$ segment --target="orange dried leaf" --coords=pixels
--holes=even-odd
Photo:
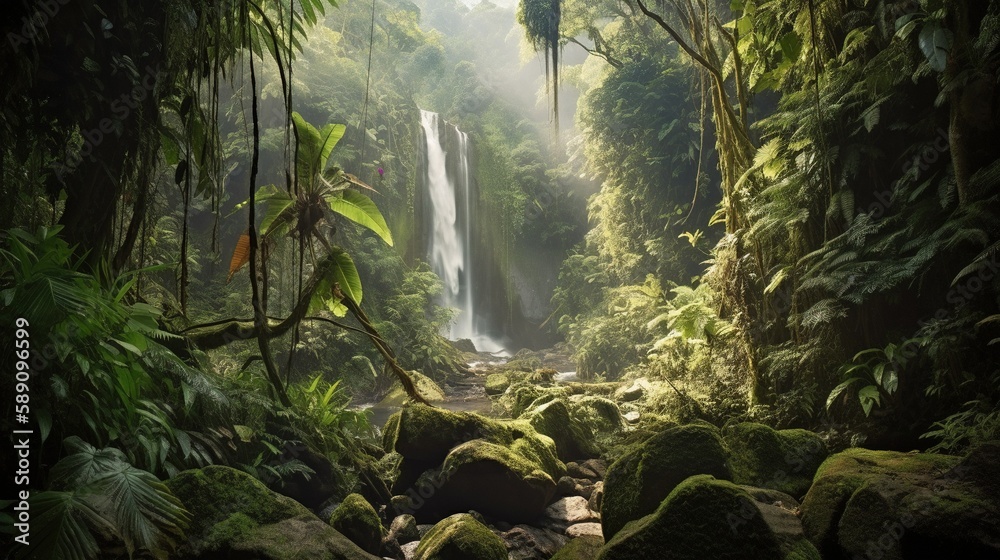
[[[250,254],[250,239],[249,234],[245,232],[240,237],[234,250],[231,260],[227,282],[231,281],[232,277],[244,266],[249,262]]]

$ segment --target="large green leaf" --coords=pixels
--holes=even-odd
[[[32,520],[30,543],[28,547],[18,547],[15,557],[20,558],[42,558],[50,560],[89,560],[97,557],[99,549],[90,527],[99,527],[104,534],[115,534],[115,527],[95,510],[86,498],[77,492],[66,492],[46,491],[34,494],[30,498]]]
[[[919,35],[918,42],[921,50],[927,59],[930,65],[935,71],[942,72],[946,69],[948,56],[952,46],[952,39],[953,35],[951,31],[942,27],[936,22],[929,22],[922,29]]]
[[[382,214],[372,200],[360,192],[348,189],[338,192],[336,196],[332,196],[327,198],[331,210],[358,224],[368,228],[374,232],[389,245],[393,245],[391,233]]]
[[[341,124],[328,124],[320,131],[308,122],[297,112],[293,112],[292,116],[297,142],[296,171],[300,187],[310,191],[316,184],[316,180],[322,173],[334,148],[346,131],[346,126]]]
[[[339,248],[334,247],[332,254],[333,259],[332,275],[333,281],[339,284],[341,289],[345,296],[349,297],[356,303],[360,304],[362,299],[362,288],[360,276],[354,263],[349,254]]]

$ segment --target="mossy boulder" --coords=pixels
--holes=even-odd
[[[446,397],[444,390],[434,381],[428,377],[418,372],[410,371],[408,373],[421,396],[426,400],[431,403],[444,401]],[[400,383],[397,380],[389,392],[375,407],[388,408],[400,407],[409,402],[409,398]]]
[[[503,394],[511,384],[511,375],[504,373],[495,373],[487,376],[485,380],[485,392],[489,395],[493,396]]]
[[[565,474],[565,465],[559,460],[553,439],[537,432],[526,420],[502,421],[493,420],[471,413],[453,412],[415,404],[402,410],[393,448],[403,457],[398,476],[393,486],[393,493],[406,499],[396,513],[412,513],[420,522],[434,521],[453,513],[472,510],[510,521],[530,520],[539,515],[554,494],[557,480]]]
[[[585,395],[572,397],[569,402],[572,416],[591,429],[596,433],[612,434],[620,431],[626,424],[620,408],[615,402],[610,399],[598,396]]]
[[[686,479],[676,486],[653,513],[629,523],[609,540],[598,556],[598,560],[633,560],[639,558],[669,558],[677,560],[701,560],[707,558],[718,560],[820,560],[819,552],[798,532],[798,538],[779,536],[760,509],[760,504],[741,488],[733,483],[716,479],[709,475],[697,475]],[[798,523],[794,515],[788,511],[781,523]]]
[[[527,411],[521,418],[529,423],[535,430],[552,438],[555,442],[559,458],[565,461],[595,457],[599,456],[599,450],[594,443],[593,432],[584,424],[571,415],[569,408],[563,399],[554,399]]]
[[[438,522],[421,540],[414,553],[414,560],[507,560],[507,551],[501,539],[471,515],[463,513],[453,515]]]
[[[693,424],[669,428],[655,435],[625,454],[609,467],[604,484],[604,496],[601,508],[604,537],[610,539],[629,522],[639,519],[653,512],[678,484],[692,475],[709,474],[721,479],[731,479],[731,474],[727,462],[727,456],[718,430],[710,426]]]
[[[604,543],[603,538],[596,536],[582,536],[571,540],[556,553],[550,560],[595,560],[597,557]]]
[[[853,448],[829,457],[817,471],[814,482],[802,504],[802,520],[806,535],[826,557],[876,557],[887,560],[904,560],[926,558],[955,558],[972,559],[1000,557],[1000,496],[979,480],[976,469],[966,468],[972,462],[953,456],[919,453],[904,453]]]
[[[344,500],[333,512],[329,521],[330,525],[364,550],[373,554],[378,554],[382,538],[385,532],[378,515],[374,508],[359,494],[354,493],[347,496]]]
[[[185,471],[166,481],[167,486],[191,514],[192,521],[185,534],[188,540],[177,552],[177,558],[185,559],[216,558],[252,558],[266,560],[308,559],[313,560],[377,560],[313,514],[298,502],[269,490],[264,484],[244,472],[222,466],[210,466],[202,469]]]
[[[382,447],[387,452],[393,452],[394,450],[395,442],[398,436],[398,428],[402,412],[396,412],[389,416],[382,428]]]
[[[774,489],[800,498],[808,491],[816,471],[828,455],[827,447],[821,438],[813,432],[800,429],[775,430],[765,425],[756,423],[741,423],[729,427],[723,432],[724,441],[730,453],[730,465],[735,483]]]

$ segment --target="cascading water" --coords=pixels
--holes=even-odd
[[[479,351],[496,352],[502,350],[501,346],[481,328],[481,319],[476,312],[475,303],[472,244],[472,201],[468,135],[443,121],[437,113],[421,110],[421,123],[425,137],[424,150],[426,174],[425,180],[426,192],[430,201],[429,210],[430,229],[428,239],[428,254],[432,270],[442,278],[444,285],[443,305],[458,309],[459,313],[448,334],[451,339],[471,339]],[[449,153],[446,147],[453,147],[453,153]],[[449,157],[457,159],[449,161]]]

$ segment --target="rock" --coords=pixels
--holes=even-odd
[[[576,491],[576,495],[583,497],[585,499],[589,500],[592,495],[594,488],[596,483],[586,479],[575,479],[577,482]]]
[[[558,500],[546,508],[544,514],[545,524],[551,524],[561,527],[597,520],[599,517],[588,508],[588,500],[579,496],[571,496]]]
[[[773,489],[761,488],[745,485],[739,486],[754,498],[758,502],[776,506],[791,511],[795,511],[800,507],[800,503],[793,497],[785,493]]]
[[[394,518],[390,526],[389,535],[396,539],[400,545],[419,540],[421,536],[417,526],[416,519],[411,515],[405,513]]]
[[[607,469],[608,467],[606,462],[597,458],[593,458],[585,461],[581,464],[585,467],[596,474],[598,479],[603,479],[606,475]]]
[[[731,482],[718,480],[709,475],[695,475],[678,484],[653,513],[627,524],[607,543],[598,556],[598,560],[631,560],[639,558],[668,558],[679,560],[699,560],[707,558],[741,560],[777,560],[787,558],[806,560],[820,560],[819,554],[799,530],[796,539],[794,528],[781,527],[781,531],[790,533],[778,535],[761,512],[758,503],[746,492]],[[793,514],[787,512],[791,519],[782,517],[780,521],[794,524],[798,521]]]
[[[509,560],[545,560],[549,558],[565,545],[568,540],[566,536],[546,528],[541,528],[524,525],[518,525],[500,535],[506,546]]]
[[[461,352],[470,353],[479,353],[475,346],[472,340],[468,339],[459,339],[451,342],[453,347]]]
[[[574,478],[582,478],[596,480],[600,478],[595,472],[586,465],[574,462],[566,463],[567,474]]]
[[[555,493],[557,480],[565,474],[565,465],[557,458],[555,443],[548,437],[538,433],[528,422],[520,420],[501,422],[470,413],[459,413],[417,405],[403,408],[393,448],[403,456],[399,475],[393,487],[393,493],[406,498],[392,498],[396,513],[411,513],[420,521],[436,521],[447,515],[475,509],[491,517],[513,522],[528,521],[538,516]]]
[[[397,559],[403,558],[404,556],[401,546],[398,541],[390,536],[384,536],[381,540],[379,555],[384,558]]]
[[[400,547],[406,560],[413,560],[415,556],[415,552],[419,545],[419,541],[414,541],[406,544],[400,545]]]
[[[500,395],[504,393],[512,383],[509,375],[504,373],[489,374],[485,380],[485,392],[489,395]]]
[[[574,396],[570,402],[572,416],[591,428],[597,433],[612,434],[621,430],[625,424],[621,411],[615,402],[603,397],[590,395]]]
[[[806,535],[826,557],[876,556],[886,560],[905,560],[923,558],[952,558],[975,559],[1000,558],[1000,497],[995,490],[996,468],[994,463],[990,480],[983,481],[975,467],[980,458],[971,455],[966,460],[946,455],[876,451],[854,448],[832,456],[826,460],[817,472],[814,483],[802,503],[802,520]]]
[[[345,499],[333,512],[329,521],[330,525],[364,550],[373,554],[379,551],[384,531],[377,513],[371,505],[359,494],[350,494]]]
[[[428,377],[418,372],[410,371],[408,373],[419,393],[429,402],[442,402],[446,397],[444,390],[438,384]],[[408,396],[397,380],[387,395],[375,406],[381,408],[394,408],[402,406],[410,400]]]
[[[569,476],[563,476],[557,481],[556,495],[565,496],[576,495],[578,486],[576,480]]]
[[[420,542],[414,553],[414,560],[507,560],[507,552],[502,540],[468,514],[455,514],[438,522]]]
[[[179,548],[175,557],[181,559],[248,558],[263,560],[290,560],[299,558],[321,560],[375,560],[379,558],[364,551],[296,501],[271,491],[262,483],[244,472],[222,466],[210,466],[205,468],[185,471],[166,481],[166,485],[190,513],[192,521],[185,533],[188,541]],[[288,546],[288,542],[296,542],[294,549]]]
[[[583,536],[571,540],[550,559],[553,560],[592,560],[596,559],[599,552],[604,543],[604,538],[595,536]]]
[[[652,387],[646,378],[638,378],[631,385],[622,387],[615,391],[614,397],[621,402],[630,402],[635,401],[643,397],[647,391]]]
[[[481,440],[474,440],[457,446],[449,454],[440,469],[426,472],[416,483],[419,493],[409,506],[418,520],[439,518],[445,515],[474,509],[492,517],[514,522],[529,521],[537,517],[555,494],[556,482],[535,461],[526,458],[527,453],[516,445],[510,447]]]
[[[604,483],[604,496],[601,506],[602,524],[605,538],[610,539],[629,522],[653,513],[675,486],[690,476],[697,474],[709,474],[721,479],[731,478],[726,455],[718,430],[707,425],[692,424],[669,428],[655,435],[622,456],[609,468]]]
[[[637,411],[630,411],[623,414],[623,418],[627,423],[632,424],[638,423],[641,414]]]
[[[602,512],[602,506],[604,494],[604,481],[600,481],[595,484],[588,502],[588,507],[593,511],[600,513]]]
[[[580,459],[595,457],[600,453],[593,441],[593,433],[583,424],[571,417],[568,407],[563,399],[555,399],[528,410],[521,418],[533,426],[537,431],[550,437],[555,441],[558,456],[561,460]]]
[[[758,487],[771,488],[798,497],[803,496],[812,484],[813,476],[828,454],[825,443],[815,434],[806,430],[794,429],[777,431],[763,424],[751,423],[740,423],[726,429],[722,437],[730,452],[730,464],[734,482]]]
[[[572,525],[566,529],[566,535],[572,538],[577,538],[585,536],[593,536],[600,537],[603,543],[603,534],[601,524],[597,522],[586,522]]]

